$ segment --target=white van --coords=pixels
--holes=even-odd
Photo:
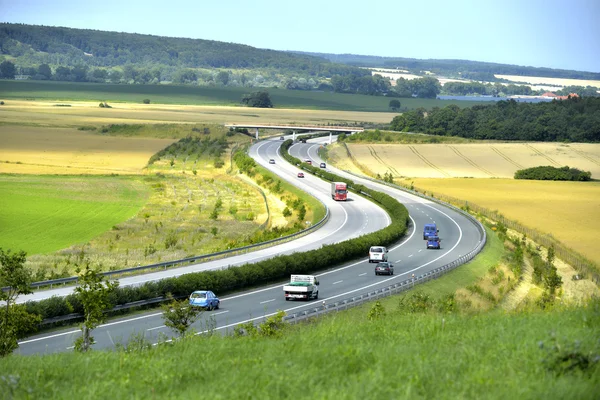
[[[369,252],[369,263],[376,262],[388,261],[388,257],[387,255],[388,251],[386,247],[380,246],[371,246]]]

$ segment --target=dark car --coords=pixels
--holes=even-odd
[[[284,140],[286,139],[282,136],[281,135],[280,140]]]
[[[219,309],[220,304],[220,300],[212,291],[200,290],[199,291],[195,291],[190,295],[189,302],[190,306],[199,307],[210,311],[214,309]]]
[[[304,178],[304,176],[303,172],[298,172],[297,177],[300,178]]]
[[[394,267],[391,263],[387,262],[379,262],[375,268],[375,275],[380,275],[384,274],[389,275],[393,275],[394,273]]]
[[[275,160],[274,159],[270,159],[269,162],[271,164],[275,164]]]
[[[320,163],[320,168],[326,168],[326,163]]]

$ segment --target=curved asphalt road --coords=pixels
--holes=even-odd
[[[319,300],[308,302],[285,302],[282,287],[285,282],[265,288],[245,292],[222,298],[221,309],[203,313],[203,317],[192,327],[201,333],[213,322],[218,332],[231,332],[236,324],[252,320],[256,321],[282,310],[291,313],[302,311],[321,303],[335,301],[404,280],[412,274],[421,274],[450,262],[474,249],[481,239],[477,227],[467,218],[452,210],[410,194],[351,175],[327,166],[335,173],[389,194],[405,204],[410,212],[412,225],[404,240],[389,249],[389,259],[395,266],[395,276],[374,276],[374,264],[369,264],[367,258],[341,266],[318,274],[320,282]],[[365,226],[382,228],[387,220],[380,209],[372,207],[359,196],[350,193],[351,202],[331,202],[328,184],[307,173],[304,180],[295,177],[299,169],[284,162],[280,157],[278,151],[281,141],[269,140],[257,143],[249,153],[261,164],[271,169],[283,178],[297,185],[329,205],[332,215],[331,220],[338,221],[335,226],[345,239],[367,233]],[[93,334],[97,342],[94,349],[112,348],[116,342],[125,343],[134,332],[143,333],[150,342],[157,343],[160,334],[174,336],[173,332],[164,326],[160,312],[151,312],[132,317],[127,317],[107,323],[94,330]],[[20,342],[19,353],[26,354],[67,351],[72,349],[74,339],[80,335],[80,330],[71,329],[29,338]],[[436,222],[443,240],[441,250],[426,250],[422,235],[423,223]],[[301,159],[308,158],[321,163],[317,153],[320,143],[295,144],[290,150],[291,154]],[[314,235],[332,236],[331,228],[324,228],[299,240],[307,240]],[[305,251],[296,240],[286,245],[301,251]],[[238,257],[254,260],[255,252]],[[306,247],[319,247],[318,243],[301,244]],[[361,222],[354,225],[350,220],[358,217]],[[275,159],[275,164],[269,164],[268,159]],[[367,218],[360,217],[366,211]],[[340,226],[339,219],[346,221]],[[223,266],[224,260],[216,262]],[[177,273],[179,269],[166,272]],[[227,264],[234,264],[227,259]]]

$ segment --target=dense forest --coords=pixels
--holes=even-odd
[[[154,83],[165,82],[207,84],[219,84],[229,86],[287,86],[291,89],[315,89],[329,78],[336,76],[370,77],[370,71],[347,65],[334,63],[319,57],[256,48],[244,45],[198,39],[176,38],[137,34],[19,24],[0,23],[0,62],[11,62],[15,65],[14,75],[23,75],[33,79],[51,79],[64,81],[130,83]],[[2,75],[6,79],[12,76]]]
[[[576,97],[565,100],[554,100],[550,102],[535,103],[519,103],[513,100],[500,101],[492,105],[479,105],[461,109],[455,105],[429,110],[420,109],[406,112],[394,118],[391,123],[391,129],[397,131],[425,133],[444,136],[454,136],[477,139],[544,141],[600,142],[600,97]]]
[[[563,78],[600,80],[600,73],[558,69],[523,66],[474,61],[462,60],[429,59],[425,60],[411,58],[368,56],[349,54],[337,54],[306,52],[294,52],[297,54],[310,55],[327,59],[333,62],[362,67],[375,67],[407,70],[412,73],[418,74],[422,71],[429,71],[442,76],[488,81],[490,82],[499,81],[493,74]]]

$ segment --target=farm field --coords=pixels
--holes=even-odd
[[[496,78],[505,79],[515,82],[524,82],[532,84],[546,84],[560,86],[594,86],[600,89],[600,80],[589,80],[575,79],[561,78],[539,77],[530,76],[508,75],[495,74]]]
[[[5,104],[0,110],[0,125],[24,124],[32,126],[78,127],[84,125],[115,124],[192,124],[196,123],[223,124],[235,123],[240,124],[279,123],[286,124],[299,123],[323,125],[351,122],[364,123],[388,123],[398,114],[389,112],[377,112],[293,109],[276,108],[272,109],[239,107],[161,104],[109,103],[113,108],[100,108],[96,102],[75,101],[63,102],[13,100]],[[67,104],[70,106],[57,106],[57,104]]]
[[[597,249],[597,238],[600,233],[600,182],[575,182],[531,181],[504,179],[414,179],[414,186],[422,191],[440,193],[471,202],[491,210],[498,210],[502,215],[543,232],[550,234],[560,241],[600,265],[600,253]]]
[[[156,152],[172,143],[174,139],[138,138],[103,136],[71,128],[49,128],[24,126],[0,125],[0,173],[39,174],[141,174],[150,157]]]
[[[362,144],[348,143],[347,145],[353,155],[358,159],[359,163],[375,173],[382,175],[389,171],[396,177],[427,178],[454,178],[461,177],[484,178],[513,178],[516,170],[543,165],[558,167],[567,166],[591,172],[593,179],[600,179],[600,144],[574,143],[497,143],[483,143],[391,145],[387,144]]]
[[[4,101],[8,104],[8,99],[55,101],[91,101],[97,104],[101,101],[112,103],[128,102],[141,104],[144,99],[150,99],[152,104],[174,104],[236,106],[253,115],[256,108],[241,107],[240,102],[243,95],[258,90],[267,90],[276,109],[335,110],[342,111],[389,112],[389,98],[382,96],[374,96],[316,91],[289,90],[274,88],[252,88],[183,86],[175,85],[129,85],[43,81],[28,81],[0,80],[0,92]],[[429,109],[435,106],[442,107],[451,104],[455,104],[462,108],[482,103],[466,101],[406,98],[401,100],[402,106],[411,109],[422,107]],[[355,119],[347,118],[347,122]]]
[[[232,148],[250,141],[247,136],[236,134],[223,141],[226,131],[222,126],[169,124],[165,125],[112,125],[95,127],[86,125],[84,129],[10,125],[0,125],[0,189],[3,194],[0,206],[0,247],[27,251],[27,266],[35,272],[36,280],[52,279],[60,276],[72,276],[82,256],[100,270],[117,269],[189,257],[254,243],[273,228],[278,228],[277,237],[291,228],[298,217],[294,209],[288,218],[282,215],[289,202],[304,196],[285,184],[276,192],[260,188],[255,184],[230,174]],[[322,206],[318,202],[306,199],[306,220],[323,218]],[[141,193],[130,207],[123,196],[135,190]],[[189,144],[174,143],[176,138],[192,139]],[[155,136],[173,137],[169,139],[160,139]]]
[[[600,144],[570,144],[561,153],[562,144],[549,143],[521,144],[460,144],[452,145],[476,165],[469,163],[446,145],[415,144],[411,146],[401,145],[381,145],[347,144],[362,170],[344,155],[345,150],[336,146],[329,150],[331,162],[340,167],[362,173],[384,174],[391,170],[396,182],[406,186],[412,183],[418,190],[451,196],[493,210],[497,210],[506,217],[551,235],[573,249],[599,264],[600,255],[595,244],[600,231],[600,182],[565,182],[516,180],[507,178],[491,179],[484,171],[493,172],[499,177],[502,164],[508,173],[511,162],[505,162],[492,148],[497,148],[512,161],[524,167],[549,164],[547,157],[556,160],[569,160],[569,165],[591,170],[585,166],[596,166],[592,176],[598,178],[600,171],[597,165],[589,160],[598,161],[600,154]],[[577,154],[585,154],[579,162],[571,164]],[[417,153],[422,156],[434,166],[430,165],[418,157]],[[527,150],[529,145],[543,154]],[[489,179],[473,179],[464,177],[480,177]],[[528,158],[534,159],[533,164]]]
[[[66,177],[58,176],[0,175],[0,247],[14,251],[25,250],[28,254],[47,253],[89,240],[103,232],[110,230],[112,226],[132,217],[141,209],[150,194],[147,188],[140,180],[129,177],[75,176]]]

